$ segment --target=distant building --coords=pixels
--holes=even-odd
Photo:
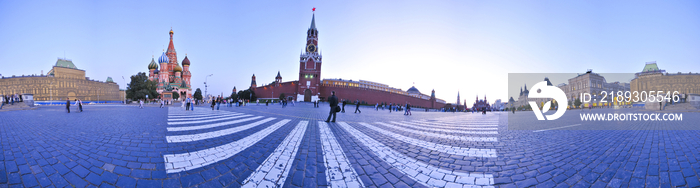
[[[593,72],[591,69],[586,72],[568,80],[568,84],[562,84],[556,85],[566,93],[567,97],[569,106],[574,106],[576,99],[579,99],[582,93],[587,93],[591,95],[593,101],[597,102],[591,104],[595,106],[614,104],[611,97],[610,92],[616,93],[621,92],[626,93],[624,92],[630,91],[630,84],[628,83],[614,82],[608,83],[604,77],[598,74]],[[605,97],[605,93],[609,96],[605,99],[608,103],[603,103],[599,102]],[[589,104],[582,102],[584,107]]]
[[[643,91],[660,91],[673,93],[674,91],[678,91],[678,94],[683,95],[692,94],[690,93],[696,94],[700,93],[700,74],[688,72],[689,73],[668,73],[664,70],[659,69],[655,61],[653,62],[647,62],[643,70],[635,74],[635,78],[630,82],[630,91],[636,91],[641,93]]]
[[[85,76],[85,70],[78,69],[71,60],[59,58],[51,70],[45,75],[29,75],[6,77],[0,78],[0,95],[25,94],[25,93],[32,94],[35,101],[63,100],[70,99],[70,100],[79,99],[85,101],[121,101],[119,87],[116,83],[114,83],[111,77],[107,77],[105,82],[93,80]]]
[[[485,110],[491,110],[491,105],[489,104],[487,99],[485,95],[484,98],[485,99],[480,100],[477,95],[476,98],[475,102],[472,107],[473,110],[480,110],[478,111]]]
[[[298,80],[293,81],[283,82],[281,74],[279,71],[273,82],[269,84],[259,86],[254,75],[251,79],[251,84],[249,88],[254,91],[255,95],[261,99],[273,99],[278,98],[282,93],[288,100],[305,101],[309,102],[311,101],[324,100],[331,95],[331,91],[336,91],[337,97],[341,100],[348,100],[353,102],[358,99],[361,103],[371,104],[382,103],[404,104],[409,103],[413,106],[425,108],[441,108],[445,106],[445,101],[440,99],[435,98],[434,89],[430,96],[419,92],[417,88],[413,87],[406,91],[388,86],[380,83],[362,80],[357,81],[340,79],[321,79],[322,57],[318,45],[318,36],[319,32],[315,24],[315,15],[314,15],[307,33],[305,52],[300,54]]]

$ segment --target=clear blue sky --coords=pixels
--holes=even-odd
[[[0,1],[0,73],[4,76],[46,73],[60,56],[72,59],[77,67],[86,71],[88,77],[104,81],[109,75],[124,89],[123,77],[146,71],[152,55],[159,56],[168,43],[168,32],[172,26],[175,33],[174,42],[180,62],[186,53],[191,61],[192,87],[204,89],[204,77],[211,73],[209,92],[229,94],[234,85],[241,90],[249,86],[252,73],[257,76],[259,85],[272,82],[279,69],[285,82],[297,79],[299,55],[305,43],[305,33],[311,21],[311,8],[316,7],[316,24],[319,31],[319,47],[324,56],[322,78],[360,79],[378,82],[406,90],[413,85],[426,94],[435,88],[437,97],[451,102],[455,102],[458,89],[470,107],[476,95],[487,95],[490,100],[507,98],[508,73],[581,73],[589,69],[604,73],[632,73],[640,71],[646,61],[657,61],[660,68],[672,72],[700,72],[700,1],[386,1],[223,1],[202,3],[198,1]]]

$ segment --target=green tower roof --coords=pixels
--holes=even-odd
[[[643,72],[647,72],[658,71],[659,69],[656,63],[654,62],[652,63],[647,63],[642,71]]]
[[[60,67],[62,67],[76,69],[78,68],[73,64],[71,60],[63,59],[61,59],[59,58],[56,63],[55,66]]]

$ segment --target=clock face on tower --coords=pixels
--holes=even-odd
[[[307,47],[307,51],[310,52],[315,52],[316,50],[316,46],[313,44],[309,44]]]

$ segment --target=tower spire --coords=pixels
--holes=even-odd
[[[315,22],[315,7],[314,10],[314,14],[312,16],[312,20],[311,24],[310,29],[314,29],[315,30],[316,29]]]

